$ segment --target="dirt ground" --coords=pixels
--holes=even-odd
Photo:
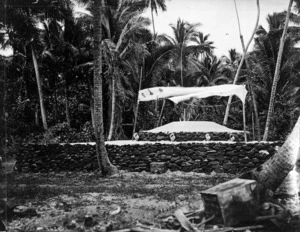
[[[6,199],[10,208],[16,206],[15,211],[20,212],[19,216],[10,217],[8,212],[8,220],[3,221],[9,231],[108,231],[129,228],[136,225],[147,223],[159,228],[161,224],[160,219],[174,213],[175,209],[181,208],[183,212],[190,212],[203,208],[200,192],[217,184],[235,177],[231,175],[213,173],[209,175],[196,173],[169,172],[163,174],[137,173],[130,173],[122,171],[112,177],[104,178],[95,173],[60,173],[38,174],[21,174],[11,171],[11,165],[7,164],[5,175],[2,171],[1,181],[2,199]]]

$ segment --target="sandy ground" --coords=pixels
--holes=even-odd
[[[94,173],[84,173],[18,174],[8,178],[9,184],[13,185],[8,196],[8,203],[11,205],[21,205],[21,209],[33,209],[38,215],[27,216],[23,218],[15,217],[10,221],[6,225],[9,231],[86,231],[107,231],[108,227],[113,230],[120,229],[129,228],[140,223],[146,223],[150,222],[158,227],[162,224],[161,220],[173,214],[176,209],[182,209],[183,212],[189,212],[203,209],[203,205],[200,192],[213,186],[218,183],[223,182],[232,178],[232,176],[221,174],[214,174],[209,175],[197,173],[169,172],[160,175],[143,172],[141,173],[130,173],[123,171],[109,178],[100,178]],[[55,195],[49,197],[45,196],[53,191]]]

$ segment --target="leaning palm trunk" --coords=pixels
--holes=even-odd
[[[102,37],[101,18],[101,14],[102,0],[98,1],[95,1],[94,24],[94,47],[95,45],[94,54],[94,112],[95,128],[94,126],[96,141],[96,150],[98,163],[100,171],[104,175],[111,175],[117,171],[116,167],[111,164],[109,160],[105,145],[104,136],[103,129],[104,131],[103,122],[103,107],[102,84],[102,56],[101,43]]]
[[[112,91],[111,89],[112,96],[111,103],[112,101],[111,105],[112,109],[111,110],[111,116],[110,127],[108,137],[108,141],[110,141],[112,139],[115,125],[115,110],[116,102],[115,83],[115,77],[116,76],[112,75],[112,81],[111,85]]]
[[[260,171],[254,171],[254,175],[257,182],[261,184],[265,189],[269,189],[273,191],[277,190],[277,194],[281,195],[282,202],[281,202],[292,215],[291,231],[294,232],[299,231],[299,220],[300,212],[299,197],[298,193],[299,191],[299,187],[297,182],[299,182],[299,173],[296,172],[296,163],[299,158],[300,154],[300,116],[292,132],[277,153],[263,164]]]
[[[33,45],[31,45],[32,55],[33,62],[36,76],[36,78],[38,89],[39,98],[41,111],[42,121],[44,130],[48,130],[48,127],[47,122],[45,109],[44,104],[43,93],[41,83],[39,70],[36,56]]]
[[[289,18],[291,10],[291,5],[292,7],[293,0],[290,0],[289,3],[286,16],[284,29],[281,37],[279,49],[278,54],[275,71],[272,87],[271,94],[268,111],[267,117],[264,134],[263,139],[265,141],[267,141],[268,137],[269,129],[271,120],[273,116],[274,109],[274,105],[276,92],[277,84],[279,80],[280,76],[279,77],[280,71],[281,63],[283,52],[284,45],[286,37],[288,24],[289,22]]]
[[[300,213],[299,198],[298,194],[299,192],[298,186],[299,177],[299,173],[294,169],[290,171],[286,178],[285,178],[283,182],[278,189],[277,188],[276,194],[280,196],[283,201],[282,204],[284,204],[287,209],[289,210],[292,215],[296,215]]]
[[[278,188],[288,175],[295,167],[298,156],[299,149],[300,143],[300,116],[297,122],[291,133],[281,148],[279,148],[278,152],[274,155],[261,166],[261,171],[256,171],[256,180],[260,183],[266,188],[274,191]]]
[[[260,11],[259,0],[256,1],[257,5],[257,11],[258,9],[257,16],[255,27],[247,44],[245,48],[245,52],[244,53],[243,51],[243,55],[238,67],[233,83],[234,84],[236,84],[237,81],[246,55],[245,53],[248,49],[251,42],[252,41],[257,29],[259,21],[260,13]],[[224,118],[223,123],[225,125],[227,124],[229,113],[230,107],[232,100],[232,96],[230,96],[227,104]],[[239,25],[240,25],[239,21],[239,17],[238,20]],[[240,28],[239,29],[241,32]]]

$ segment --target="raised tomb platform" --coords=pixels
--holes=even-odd
[[[174,122],[155,128],[151,130],[143,131],[138,132],[138,140],[141,141],[203,141],[244,141],[244,131],[231,129],[213,122],[207,121],[184,121],[179,122]]]
[[[137,140],[127,140],[106,142],[106,146],[109,157],[112,163],[122,170],[141,172],[142,171],[150,172],[152,166],[158,169],[176,171],[209,173],[213,171],[236,174],[245,172],[264,163],[267,159],[274,155],[277,146],[281,146],[283,142],[244,142],[243,131],[234,130],[217,124],[212,122],[175,122],[147,131],[143,131],[139,133]],[[16,155],[16,167],[19,172],[53,172],[82,171],[86,172],[98,170],[95,143],[77,143],[75,144],[50,144],[46,145],[28,144],[21,145]],[[172,133],[176,138],[172,140],[170,136]]]

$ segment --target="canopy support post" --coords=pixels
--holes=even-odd
[[[246,125],[246,121],[245,108],[245,104],[243,101],[243,121],[244,135],[245,142],[247,142],[247,138]]]
[[[132,140],[133,140],[133,136],[135,132],[136,128],[138,114],[139,102],[139,98],[137,101],[137,106],[135,112],[135,118],[134,123],[132,136]],[[141,67],[141,71],[139,85],[138,96],[141,89],[142,75],[142,69]]]

